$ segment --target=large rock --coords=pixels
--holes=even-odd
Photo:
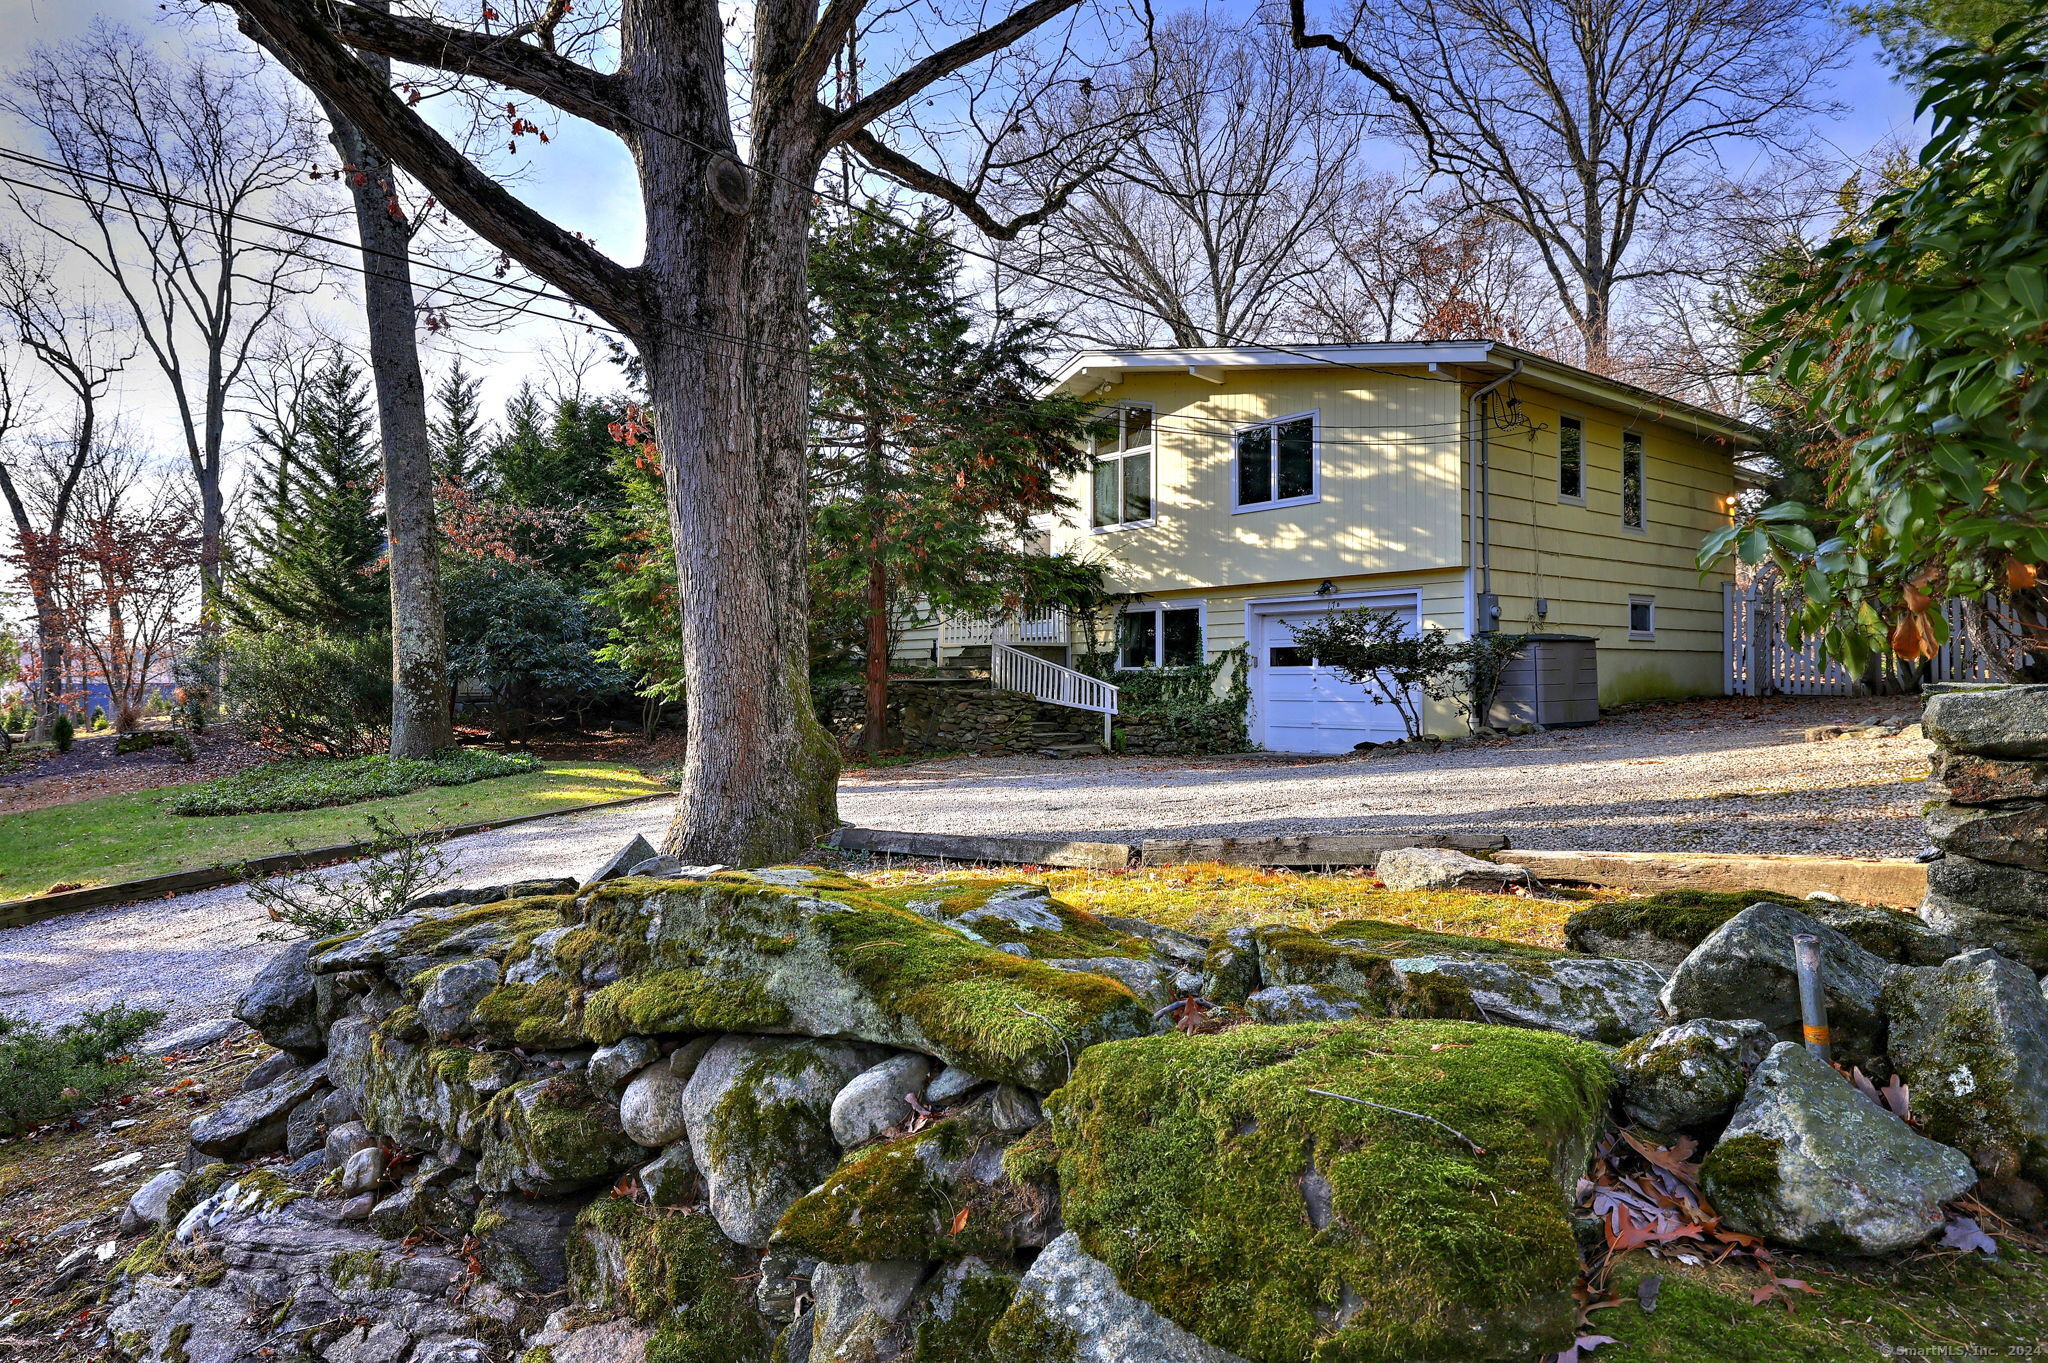
[[[1251,928],[1232,928],[1212,938],[1202,966],[1202,995],[1213,1003],[1225,1005],[1240,1004],[1261,987],[1258,940]]]
[[[531,1197],[554,1197],[605,1183],[640,1162],[645,1153],[621,1128],[617,1111],[591,1093],[578,1077],[563,1074],[518,1082],[495,1096],[480,1117],[480,1155],[476,1174],[481,1187],[490,1192],[516,1191]]]
[[[725,1236],[745,1246],[764,1247],[787,1208],[830,1173],[841,1157],[829,1124],[833,1100],[851,1079],[883,1057],[878,1048],[854,1043],[727,1035],[712,1045],[696,1068],[683,1097],[689,1144],[708,1185],[710,1208]]]
[[[201,1153],[227,1160],[247,1160],[284,1148],[290,1113],[325,1084],[328,1063],[324,1060],[308,1068],[287,1075],[258,1090],[236,1095],[213,1111],[194,1120],[190,1132],[191,1144]]]
[[[2030,971],[1986,948],[1959,955],[1938,968],[1899,972],[1884,995],[1891,1017],[1890,1056],[1910,1091],[1912,1108],[1927,1136],[1967,1153],[1990,1192],[2014,1214],[2036,1220],[2043,1209],[2042,1189],[2048,1186],[2048,1004]]]
[[[2048,685],[2023,685],[1953,691],[1935,695],[1926,702],[1922,723],[1926,737],[1942,749],[1986,757],[2008,759],[2048,759]]]
[[[1857,1092],[1844,1077],[1793,1042],[1780,1042],[1754,1074],[1741,1105],[1702,1166],[1702,1187],[1729,1226],[1785,1243],[1821,1252],[1881,1255],[1909,1249],[1931,1237],[1945,1222],[1942,1204],[1966,1193],[1977,1179],[1967,1155],[1919,1135],[1897,1117]]]
[[[1565,939],[1573,949],[1605,957],[1626,957],[1676,967],[1712,933],[1744,909],[1762,901],[1797,909],[1888,963],[1936,965],[1956,951],[1956,942],[1909,912],[1881,907],[1823,901],[1798,901],[1774,893],[1681,890],[1638,899],[1609,900],[1578,910],[1566,922]]]
[[[1401,990],[1394,1000],[1394,1011],[1402,1017],[1455,1017],[1563,1033],[1584,1040],[1617,1045],[1660,1028],[1659,995],[1667,973],[1655,964],[1636,960],[1564,957],[1553,959],[1403,957],[1393,960]]]
[[[606,1197],[591,1204],[578,1219],[568,1242],[571,1294],[581,1305],[601,1315],[620,1315],[655,1329],[648,1343],[650,1358],[685,1363],[768,1363],[770,1328],[753,1304],[753,1280],[760,1268],[759,1258],[727,1240],[711,1217],[702,1213],[646,1212],[624,1197]]]
[[[699,1037],[691,1040],[665,1058],[642,1069],[626,1086],[619,1102],[620,1121],[627,1135],[640,1145],[657,1148],[667,1146],[685,1137],[686,1129],[684,1094],[699,1062],[715,1041],[712,1037]]]
[[[611,1045],[599,1048],[593,1052],[586,1068],[586,1079],[593,1091],[608,1099],[616,1101],[624,1088],[634,1075],[660,1057],[660,1046],[649,1037],[628,1036]]]
[[[1532,878],[1525,867],[1485,861],[1449,848],[1414,847],[1390,849],[1381,853],[1373,869],[1388,890],[1435,890],[1466,889],[1501,891],[1512,885],[1528,885]]]
[[[1100,975],[1068,972],[999,951],[955,927],[945,912],[922,913],[899,905],[909,891],[886,895],[852,880],[804,868],[771,868],[755,874],[726,873],[701,884],[660,884],[629,878],[598,886],[580,901],[590,939],[561,967],[590,992],[584,1017],[590,1039],[602,1045],[629,1034],[740,1032],[846,1037],[930,1055],[983,1075],[1047,1091],[1065,1080],[1070,1056],[1095,1042],[1149,1030],[1149,1011],[1125,985]],[[1067,918],[1052,914],[1063,930],[1045,933],[1064,956],[1074,955]],[[1017,899],[1017,912],[1050,912],[1038,901]]]
[[[1989,947],[2035,971],[2048,971],[2048,872],[1998,864],[1951,853],[1928,865],[1927,892],[1923,913],[1928,922],[1967,947]]]
[[[2048,872],[2048,800],[2007,807],[1983,807],[1952,804],[1937,805],[1925,812],[1924,821],[1929,840],[1945,852],[1992,863]]]
[[[186,1183],[188,1175],[178,1169],[164,1169],[130,1195],[121,1217],[121,1228],[125,1231],[153,1227],[163,1220],[173,1199]]]
[[[501,984],[503,973],[498,963],[489,959],[474,958],[451,963],[433,970],[417,1004],[419,1020],[434,1037],[450,1039],[469,1034],[477,1005]]]
[[[1246,1363],[1240,1356],[1201,1340],[1122,1288],[1113,1270],[1087,1253],[1078,1237],[1070,1231],[1056,1239],[1034,1262],[1017,1287],[1015,1299],[990,1336],[991,1352],[997,1363],[1045,1363],[1052,1359],[1082,1363]]]
[[[258,972],[236,1005],[235,1016],[256,1030],[270,1044],[304,1059],[315,1059],[325,1052],[325,1040],[317,1015],[316,987],[308,962],[314,943],[302,941],[288,945]]]
[[[1276,1025],[1283,1024],[1339,1021],[1366,1013],[1368,1009],[1364,1002],[1340,992],[1327,993],[1310,984],[1274,985],[1257,991],[1243,999],[1245,1010],[1257,1022]]]
[[[1625,1120],[1663,1135],[1712,1126],[1727,1117],[1743,1099],[1751,1072],[1766,1058],[1778,1039],[1762,1022],[1752,1019],[1728,1021],[1702,1018],[1638,1038],[1614,1057],[1619,1105]]]
[[[489,1199],[476,1211],[470,1230],[491,1280],[527,1292],[544,1294],[559,1291],[569,1279],[568,1253],[571,1229],[588,1202],[582,1197],[540,1199],[514,1194]]]
[[[1968,805],[1993,804],[2011,800],[2048,800],[2048,761],[2009,761],[1957,753],[1937,753],[1932,764],[1933,775],[1947,790],[1951,802]]]
[[[921,1095],[934,1067],[929,1057],[913,1054],[900,1054],[884,1060],[854,1078],[834,1098],[828,1119],[835,1139],[841,1147],[850,1150],[869,1143],[909,1121],[913,1114],[910,1102]]]
[[[1074,1081],[1046,1100],[1056,1139],[1062,1216],[1081,1248],[1107,1265],[1122,1289],[1210,1346],[1255,1359],[1343,1358],[1521,1360],[1571,1344],[1578,1254],[1569,1215],[1572,1192],[1606,1117],[1610,1065],[1602,1049],[1552,1033],[1464,1023],[1361,1019],[1337,1026],[1247,1027],[1208,1036],[1165,1035],[1095,1047],[1081,1056]]]
[[[601,867],[583,880],[581,888],[586,889],[598,884],[624,876],[642,864],[656,858],[659,854],[643,835],[637,834]]]
[[[475,1150],[480,1139],[475,1122],[489,1099],[521,1071],[519,1062],[508,1054],[430,1047],[423,1036],[360,1015],[339,1019],[329,1031],[331,1082],[352,1100],[359,1118],[372,1130],[402,1144],[431,1149],[447,1141]]]
[[[1829,1023],[1837,1058],[1870,1069],[1885,1051],[1885,1031],[1880,992],[1893,967],[1810,916],[1780,905],[1758,904],[1742,911],[1711,934],[1674,971],[1662,994],[1663,1007],[1673,1020],[1757,1018],[1786,1041],[1801,1036],[1794,948],[1795,936],[1812,933],[1819,941]]]

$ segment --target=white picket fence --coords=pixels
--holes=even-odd
[[[1781,589],[1754,582],[1743,586],[1724,584],[1724,662],[1726,694],[1748,696],[1790,695],[1847,696],[1862,694],[1865,688],[1837,663],[1822,661],[1817,640],[1808,640],[1802,648],[1794,649],[1784,639],[1783,620],[1791,601]],[[1958,603],[1948,602],[1943,609],[1949,626],[1949,638],[1929,665],[1926,681],[1993,680],[1995,675],[1969,645],[1962,631]]]

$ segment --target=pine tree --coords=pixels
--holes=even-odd
[[[361,372],[339,356],[317,373],[295,406],[296,431],[262,440],[268,453],[256,480],[261,519],[249,530],[235,587],[238,614],[258,625],[285,624],[324,628],[353,634],[389,628],[389,609],[382,562],[387,540],[378,503],[379,452]]]
[[[440,416],[430,420],[429,427],[437,473],[442,481],[470,491],[481,491],[487,475],[491,437],[490,424],[483,418],[480,397],[482,380],[467,371],[458,358],[433,394]]]
[[[920,599],[931,609],[981,612],[1049,604],[1100,585],[1100,571],[1036,551],[1031,519],[1066,504],[1055,489],[1059,476],[1083,466],[1088,405],[1078,398],[1037,396],[1048,327],[1001,313],[979,317],[957,287],[961,253],[924,222],[903,225],[872,211],[821,225],[813,236],[810,270],[813,323],[813,609],[824,634],[857,639],[865,663],[868,747],[879,746],[886,718],[888,638],[900,605]]]

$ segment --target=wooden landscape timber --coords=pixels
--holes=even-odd
[[[1905,859],[1858,860],[1814,856],[1522,850],[1502,859],[1526,866],[1538,880],[1575,883],[1646,892],[1685,888],[1709,890],[1772,890],[1800,896],[1823,890],[1852,902],[1916,909],[1926,896],[1927,866]]]
[[[1511,844],[1505,836],[1468,834],[1339,834],[1145,840],[1141,847],[1141,864],[1148,866],[1209,862],[1297,869],[1332,867],[1374,867],[1381,852],[1397,848],[1422,847],[1448,848],[1478,855],[1506,850]]]

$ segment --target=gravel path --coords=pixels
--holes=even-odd
[[[1233,760],[969,758],[850,774],[842,784],[841,812],[849,821],[869,827],[1107,839],[1347,830],[1504,832],[1516,847],[1901,855],[1917,850],[1928,744],[1914,737],[1805,743],[1805,727],[1913,713],[1913,701],[1730,701],[1665,706],[1610,719],[1593,728],[1421,753],[1330,760],[1246,759]],[[278,946],[259,937],[267,924],[238,886],[110,908],[0,931],[0,1011],[53,1024],[116,1001],[166,1010],[166,1027],[224,1014],[248,979]],[[461,884],[590,872],[636,832],[658,835],[669,810],[652,802],[472,835],[449,843]]]

